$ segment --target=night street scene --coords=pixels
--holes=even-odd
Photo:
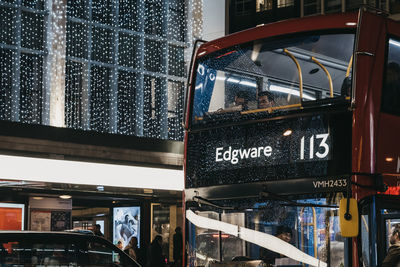
[[[400,267],[400,0],[0,0],[0,266],[29,267],[288,267]]]

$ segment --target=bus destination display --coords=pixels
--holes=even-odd
[[[351,118],[347,112],[340,115],[336,114],[320,114],[282,120],[276,120],[240,125],[230,126],[190,133],[187,152],[196,164],[188,162],[187,173],[189,180],[193,182],[193,186],[228,183],[236,183],[252,181],[264,181],[280,179],[289,179],[309,177],[318,177],[332,175],[340,175],[348,171],[350,152],[346,153],[350,148],[351,124]],[[216,176],[220,180],[215,180]]]

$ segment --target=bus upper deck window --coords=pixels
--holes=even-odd
[[[291,36],[274,40],[264,39],[256,40],[243,45],[239,45],[219,51],[198,60],[194,94],[193,116],[194,120],[204,122],[245,118],[247,114],[256,114],[274,113],[290,109],[299,109],[305,102],[338,97],[349,98],[351,89],[351,77],[354,34],[350,33],[343,33],[339,34],[313,34],[301,36]]]

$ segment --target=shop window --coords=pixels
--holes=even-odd
[[[346,11],[357,11],[360,7],[360,6],[364,4],[364,1],[362,0],[346,0]]]
[[[307,15],[320,14],[321,12],[321,1],[319,0],[304,0],[304,15],[307,16]]]
[[[242,16],[251,14],[252,8],[252,1],[250,0],[237,0],[236,3],[236,15],[238,16]]]
[[[278,0],[277,5],[278,8],[282,8],[292,6],[294,5],[294,0]]]
[[[400,115],[400,40],[396,39],[390,38],[388,44],[388,53],[385,73],[384,76],[384,80],[382,96],[382,111],[393,114]]]
[[[325,13],[337,13],[341,12],[342,4],[342,0],[325,0]]]
[[[271,10],[273,7],[273,0],[257,0],[257,4],[256,11],[259,12],[265,11],[267,10]]]
[[[396,0],[390,0],[389,7],[390,5],[390,12],[391,14],[395,14],[400,13],[400,1]]]

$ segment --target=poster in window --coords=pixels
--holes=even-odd
[[[140,246],[139,241],[140,243],[140,207],[136,206],[132,207],[115,207],[113,210],[113,243],[116,244],[121,241],[124,248],[127,245],[132,237],[137,237],[138,242],[138,246]]]
[[[16,204],[4,203],[0,203],[0,230],[24,230],[23,223],[24,225],[24,204]]]
[[[49,231],[51,230],[50,226],[51,222],[51,212],[47,211],[32,211],[31,214],[30,224],[31,223],[30,229],[34,231]]]
[[[51,214],[51,231],[62,231],[66,230],[71,229],[71,212],[69,211],[52,211]]]

